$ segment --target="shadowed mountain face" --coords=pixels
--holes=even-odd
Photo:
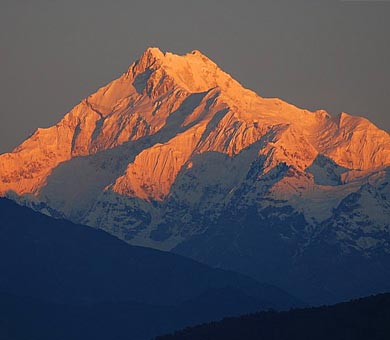
[[[181,57],[151,47],[120,77],[85,99],[73,109],[56,125],[46,129],[39,129],[11,153],[0,155],[0,193],[38,210],[105,230],[132,244],[173,251],[222,268],[233,269],[276,284],[313,303],[332,302],[381,291],[388,288],[390,245],[389,229],[390,213],[390,136],[367,120],[344,113],[334,117],[321,110],[313,112],[298,108],[279,99],[262,97],[244,88],[198,50]],[[370,279],[361,273],[371,273]]]
[[[284,308],[300,304],[297,300],[275,287],[263,284],[241,275],[212,268],[180,256],[151,249],[132,246],[102,231],[79,225],[63,220],[57,220],[20,206],[4,197],[0,201],[0,273],[0,335],[10,333],[10,339],[83,339],[92,337],[96,339],[108,339],[110,332],[123,340],[133,333],[132,339],[143,339],[188,325],[265,308]]]
[[[132,246],[102,231],[74,224],[65,220],[57,220],[20,206],[6,199],[0,199],[1,222],[0,227],[1,256],[0,269],[3,274],[0,284],[0,291],[16,295],[29,296],[59,302],[98,302],[133,301],[163,305],[172,305],[184,302],[213,290],[230,289],[264,300],[264,307],[272,306],[278,308],[287,307],[295,303],[293,298],[277,288],[261,284],[247,277],[234,273],[212,268],[180,256],[151,249]]]
[[[289,311],[280,313],[276,312],[266,312],[243,316],[238,318],[227,318],[220,322],[202,325],[197,327],[185,329],[172,335],[157,337],[156,340],[234,340],[239,339],[252,340],[265,339],[282,340],[321,339],[358,340],[382,340],[390,338],[390,294],[384,294],[332,306]]]

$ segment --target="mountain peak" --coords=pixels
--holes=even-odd
[[[140,59],[135,62],[131,67],[131,68],[135,68],[135,73],[141,73],[150,68],[159,61],[161,65],[161,63],[164,58],[164,54],[159,48],[155,47],[148,47],[141,56]]]
[[[206,63],[208,63],[214,67],[217,67],[218,69],[218,65],[207,56],[199,50],[196,49],[192,51],[183,56],[186,58],[195,60],[197,58],[201,60]]]
[[[129,70],[135,79],[137,76],[148,77],[157,72],[156,78],[160,78],[166,76],[172,80],[178,86],[190,93],[196,93],[205,92],[217,87],[221,89],[230,97],[235,97],[242,91],[247,91],[236,81],[228,74],[219,68],[218,65],[199,50],[194,50],[183,55],[180,55],[168,52],[162,52],[158,47],[148,47],[142,55],[139,60],[132,65]]]
[[[196,49],[192,51],[191,54],[196,55],[204,55],[198,50]]]
[[[181,55],[169,52],[164,52],[158,47],[148,47],[141,56],[140,60],[149,59],[159,60],[164,61],[169,63],[175,61],[179,58],[180,59],[185,59],[190,62],[200,58],[203,62],[207,62],[211,63],[215,66],[218,66],[214,62],[198,49],[193,50],[183,55]]]
[[[162,52],[160,48],[156,47],[149,47],[145,50],[144,54],[147,54],[152,55],[156,57],[162,57],[164,56],[164,52]]]

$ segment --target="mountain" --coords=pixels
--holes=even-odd
[[[278,288],[260,283],[241,275],[209,267],[178,255],[129,245],[103,231],[46,216],[1,197],[0,203],[0,338],[21,339],[83,339],[87,338],[102,339],[145,339],[196,323],[220,319],[225,316],[251,312],[261,309],[275,308],[279,309],[300,305],[299,301]]]
[[[265,312],[234,318],[228,318],[221,321],[186,329],[171,335],[157,337],[156,340],[235,340],[239,339],[254,340],[262,339],[285,340],[305,339],[364,340],[368,339],[377,340],[384,340],[390,337],[390,294],[382,294],[331,306],[306,309],[299,309],[286,312]]]
[[[176,252],[214,266],[241,272],[277,285],[311,303],[329,303],[389,290],[390,274],[390,241],[389,232],[390,210],[390,135],[366,119],[343,113],[335,117],[322,110],[313,112],[296,107],[277,98],[264,98],[243,87],[198,50],[179,56],[150,47],[123,75],[85,99],[68,113],[56,126],[38,130],[11,153],[0,155],[0,194],[48,214],[105,230],[132,244]]]

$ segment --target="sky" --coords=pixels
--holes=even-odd
[[[245,86],[265,97],[278,97],[300,107],[313,110],[324,109],[333,114],[343,112],[366,117],[383,129],[390,132],[390,113],[388,102],[390,95],[390,1],[334,0],[283,1],[223,0],[159,0],[103,0],[0,0],[0,153],[11,151],[39,127],[47,127],[56,123],[83,98],[94,92],[100,87],[121,75],[133,61],[137,60],[147,47],[156,46],[165,51],[182,54],[198,49]]]

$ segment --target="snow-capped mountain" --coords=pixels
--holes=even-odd
[[[243,272],[268,282],[275,283],[309,301],[326,302],[390,288],[390,185],[390,135],[366,119],[343,113],[335,117],[322,110],[313,112],[296,107],[277,98],[264,98],[243,87],[198,50],[180,57],[151,47],[120,77],[85,99],[75,107],[56,125],[46,129],[39,129],[11,153],[0,155],[0,194],[11,197],[52,215],[64,216],[74,221],[103,229],[133,244],[175,251],[214,265]]]

